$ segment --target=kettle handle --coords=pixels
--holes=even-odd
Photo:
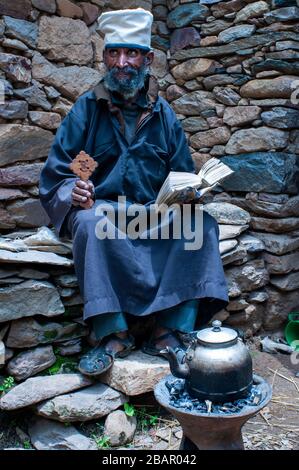
[[[240,339],[244,341],[245,337],[245,335],[244,330],[236,327],[232,328],[238,333],[238,339]]]

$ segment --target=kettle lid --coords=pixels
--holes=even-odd
[[[232,328],[222,327],[222,322],[218,320],[212,321],[212,327],[206,328],[199,331],[196,336],[199,342],[204,343],[213,344],[217,344],[230,342],[236,340],[239,334]]]

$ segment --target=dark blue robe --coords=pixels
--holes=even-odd
[[[200,299],[199,314],[206,319],[227,305],[228,300],[227,287],[219,251],[219,228],[215,219],[204,211],[204,244],[199,250],[184,250],[185,239],[154,240],[148,239],[98,239],[95,234],[95,227],[100,218],[95,215],[95,207],[102,202],[109,201],[116,205],[117,197],[124,194],[127,198],[127,204],[134,202],[147,206],[154,202],[161,186],[170,170],[194,172],[194,166],[182,128],[169,104],[156,93],[152,84],[148,85],[146,112],[142,111],[134,140],[130,144],[125,140],[124,123],[119,108],[111,102],[110,96],[100,83],[95,89],[82,95],[77,101],[58,129],[54,142],[40,177],[40,194],[41,202],[52,222],[58,235],[72,237],[75,270],[77,275],[81,294],[84,300],[84,320],[102,313],[122,311],[141,316],[168,308],[190,299]],[[98,161],[98,166],[91,178],[95,187],[96,204],[89,210],[72,206],[71,194],[76,178],[69,168],[71,161],[82,149]]]

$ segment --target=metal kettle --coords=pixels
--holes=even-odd
[[[177,377],[186,379],[186,388],[190,395],[202,400],[209,400],[217,402],[224,402],[233,401],[247,395],[252,387],[253,377],[251,356],[248,349],[238,335],[237,331],[231,328],[223,327],[220,321],[214,320],[211,327],[200,330],[194,335],[183,359],[180,365],[175,352],[172,348],[168,347],[160,351],[169,361],[172,374]]]

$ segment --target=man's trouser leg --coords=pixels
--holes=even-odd
[[[107,336],[113,333],[117,333],[122,332],[128,330],[128,326],[126,320],[124,312],[110,312],[112,313],[107,313],[94,316],[92,319],[92,326],[97,340]]]
[[[192,300],[186,301],[175,306],[164,310],[157,313],[157,323],[163,327],[180,331],[184,333],[188,333],[194,330],[198,309],[199,299],[194,299]],[[124,312],[112,312],[110,313],[101,314],[92,318],[92,326],[97,340],[98,340],[113,333],[117,333],[128,330],[128,326]]]
[[[173,329],[177,330],[183,333],[189,333],[194,330],[195,325],[198,311],[199,299],[191,299],[193,300],[186,301],[175,306],[161,311],[157,315],[157,323],[161,326],[166,328]]]

